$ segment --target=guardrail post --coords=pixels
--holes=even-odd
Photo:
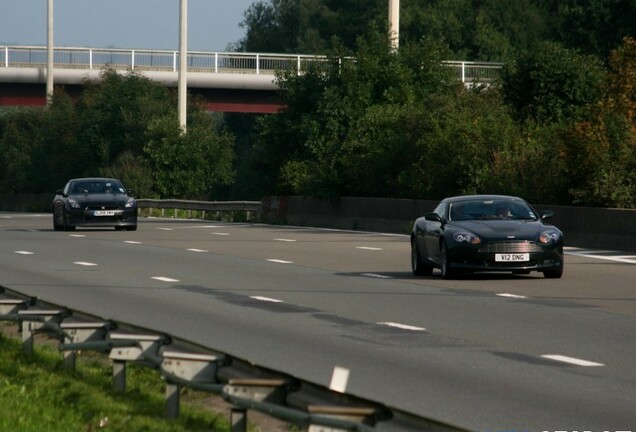
[[[59,328],[64,331],[64,342],[70,344],[77,343],[75,344],[84,343],[90,341],[101,340],[105,339],[108,328],[111,327],[111,323],[107,322],[75,322],[71,323],[62,323]],[[70,349],[72,350],[63,350],[64,354],[64,367],[68,370],[74,370],[76,365],[76,350]]]
[[[113,387],[113,391],[117,393],[124,393],[126,388],[126,361],[120,360],[113,360],[113,382],[112,380]]]
[[[24,354],[28,355],[32,355],[33,351],[33,346],[34,334],[45,327],[47,323],[52,322],[58,323],[63,317],[63,311],[59,310],[18,310],[18,316],[21,317],[22,325],[22,349]]]
[[[33,354],[33,331],[32,322],[28,321],[22,321],[22,351],[24,354],[29,356]]]
[[[241,408],[232,408],[230,414],[230,422],[231,432],[247,432],[247,413],[245,409]]]
[[[129,343],[129,346],[114,346],[109,353],[109,357],[113,362],[113,390],[116,392],[124,392],[126,387],[126,361],[139,362],[144,360],[146,355],[156,356],[159,346],[165,342],[164,338],[158,335],[138,334],[110,333],[110,340]]]
[[[177,384],[166,382],[166,417],[169,419],[173,419],[177,418],[179,414],[180,394],[180,386]]]
[[[179,413],[180,393],[180,384],[169,381],[171,376],[190,383],[205,383],[216,382],[217,363],[223,359],[222,355],[212,354],[196,354],[184,352],[172,351],[165,351],[161,354],[163,358],[161,366],[162,371],[169,375],[166,380],[166,414],[167,418],[172,419],[177,417]]]

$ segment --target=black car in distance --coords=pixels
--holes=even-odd
[[[80,178],[70,180],[63,189],[57,191],[53,201],[53,227],[55,231],[62,230],[66,231],[73,230],[77,227],[113,227],[119,230],[129,230],[133,231],[137,229],[137,203],[130,190],[126,189],[119,180],[110,178]]]
[[[440,202],[433,212],[417,219],[414,224],[411,235],[411,258],[412,270],[415,275],[431,275],[434,268],[439,268],[443,278],[449,278],[459,273],[503,271],[521,274],[528,274],[533,271],[542,272],[546,278],[560,278],[563,273],[563,234],[557,227],[547,224],[546,220],[554,215],[552,211],[547,211],[540,215],[524,200],[517,197],[497,195],[471,195],[446,198]]]

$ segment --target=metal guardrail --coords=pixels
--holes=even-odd
[[[392,408],[383,403],[365,399],[296,378],[279,371],[259,367],[250,362],[209,347],[202,347],[186,340],[177,339],[167,334],[87,314],[40,300],[0,286],[0,320],[18,323],[22,328],[22,349],[25,354],[32,355],[35,334],[45,334],[59,339],[59,349],[64,355],[64,366],[69,369],[76,368],[75,351],[90,350],[106,354],[112,362],[113,392],[126,392],[126,364],[133,363],[159,370],[166,383],[165,404],[167,418],[178,417],[180,387],[217,394],[233,406],[231,417],[232,432],[247,432],[247,410],[254,410],[285,421],[311,432],[344,432],[348,431],[369,432],[380,430],[411,432],[435,431],[440,432],[467,432],[461,428]]]
[[[274,75],[276,71],[293,70],[302,73],[310,69],[326,70],[335,64],[326,56],[264,53],[210,52],[190,51],[187,55],[188,71],[193,73]],[[166,50],[147,50],[69,47],[54,48],[54,68],[66,69],[99,70],[108,67],[121,70],[177,72],[179,64],[179,52]],[[0,46],[0,68],[46,68],[47,49],[43,46]],[[488,82],[494,79],[504,64],[501,63],[459,61],[445,61],[442,63],[456,70],[456,77],[463,82]]]
[[[171,200],[147,199],[138,199],[137,204],[139,208],[154,209],[159,209],[163,210],[170,209],[174,211],[173,216],[177,217],[179,210],[196,211],[202,211],[204,220],[207,213],[213,213],[220,214],[227,213],[244,212],[246,220],[251,220],[254,215],[260,215],[261,209],[261,201],[204,201],[182,200],[175,199]]]

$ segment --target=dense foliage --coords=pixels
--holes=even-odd
[[[216,186],[230,183],[232,179],[233,137],[216,126],[207,113],[194,104],[190,107],[187,132],[183,133],[178,124],[175,99],[168,89],[134,73],[122,75],[112,70],[104,70],[98,84],[86,82],[86,87],[77,103],[73,103],[63,91],[56,91],[53,102],[47,109],[31,109],[5,112],[0,121],[0,185],[3,191],[16,192],[50,193],[64,185],[69,178],[84,176],[113,176],[119,178],[140,197],[192,198],[204,197]]]
[[[318,70],[301,76],[290,74],[279,76],[287,109],[278,115],[262,118],[245,172],[262,180],[250,190],[255,194],[300,194],[334,198],[344,195],[429,198],[468,193],[516,193],[534,202],[624,207],[636,207],[634,92],[634,40],[626,37],[636,35],[636,3],[632,0],[587,1],[493,0],[401,0],[400,51],[392,55],[382,35],[386,34],[386,1],[260,0],[246,12],[244,25],[248,32],[236,49],[266,52],[268,47],[285,52],[321,52],[336,61],[349,55],[357,59],[325,74]],[[484,88],[465,88],[445,78],[440,62],[450,59],[506,62],[500,80]]]
[[[192,105],[185,135],[177,126],[175,95],[136,74],[121,75],[106,70],[100,84],[89,84],[75,104],[60,91],[48,109],[13,110],[0,113],[0,186],[7,192],[50,192],[72,176],[104,174],[119,177],[145,197],[260,199],[263,195],[300,194],[335,199],[344,195],[432,199],[464,193],[507,193],[523,196],[531,202],[636,208],[636,0],[425,0],[401,0],[400,50],[392,52],[387,35],[387,0],[258,0],[245,12],[245,37],[236,43],[235,49],[254,52],[323,53],[332,67],[303,73],[281,72],[277,78],[286,109],[278,114],[265,116],[226,114],[221,120]],[[443,61],[451,59],[504,62],[500,79],[482,87],[461,85]]]

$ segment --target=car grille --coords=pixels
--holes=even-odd
[[[86,210],[92,211],[95,210],[117,210],[120,208],[116,205],[94,205],[92,206],[88,206],[87,205]]]
[[[523,241],[511,241],[509,242],[500,242],[490,243],[479,249],[479,253],[534,253],[543,252],[542,246],[538,244],[533,242]]]

